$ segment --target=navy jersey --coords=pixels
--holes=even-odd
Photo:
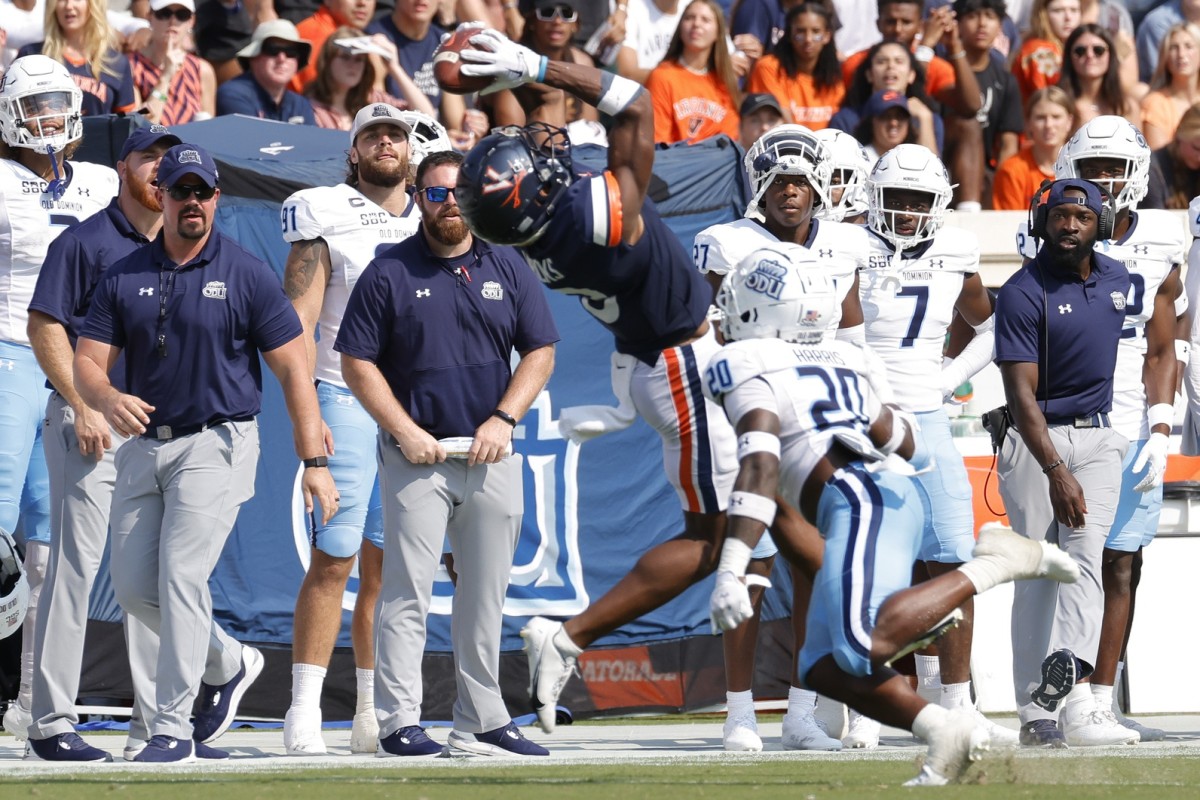
[[[521,251],[544,285],[556,291],[580,296],[581,305],[615,336],[617,351],[653,361],[661,350],[686,340],[704,321],[713,290],[694,267],[688,253],[659,215],[648,197],[641,211],[645,231],[633,247],[622,243],[622,219],[619,184],[610,172],[596,175],[580,176],[568,187],[541,237]]]
[[[110,267],[102,276],[80,335],[124,350],[128,391],[157,408],[150,415],[149,430],[165,425],[179,428],[200,425],[219,419],[240,419],[256,415],[261,407],[262,378],[259,352],[273,350],[302,335],[302,326],[273,269],[232,240],[213,231],[197,259],[177,268],[164,253],[161,236]]]

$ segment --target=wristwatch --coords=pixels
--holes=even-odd
[[[328,468],[328,460],[327,456],[322,455],[312,458],[304,459],[302,462],[305,468]]]

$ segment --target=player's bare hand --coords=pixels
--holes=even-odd
[[[149,423],[149,414],[154,411],[155,407],[133,395],[121,393],[114,393],[109,399],[103,411],[105,417],[111,426],[124,436],[140,436],[146,432],[146,427]]]
[[[336,514],[340,506],[340,496],[329,469],[325,467],[304,469],[302,477],[302,488],[306,511],[311,514],[314,508],[314,501],[320,504],[322,512],[322,524],[327,524],[332,517]]]
[[[495,417],[491,417],[477,428],[467,459],[468,466],[497,463],[511,453],[511,445],[513,428],[506,422]]]
[[[714,634],[723,631],[733,630],[754,614],[746,582],[728,570],[717,572],[715,585],[710,598],[710,620]]]
[[[396,436],[398,446],[407,460],[414,464],[432,464],[444,462],[447,456],[444,448],[435,438],[425,431],[417,427],[401,436]]]
[[[1050,498],[1056,521],[1071,528],[1081,528],[1085,525],[1086,504],[1082,488],[1072,473],[1063,465],[1052,470],[1049,474],[1049,484]]]
[[[104,453],[111,445],[111,429],[103,414],[81,403],[79,407],[74,409],[74,427],[80,452],[83,456],[91,456],[96,461],[100,461],[103,457]]]

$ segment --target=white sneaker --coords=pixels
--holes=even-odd
[[[943,785],[937,781],[952,782],[959,778],[970,762],[979,760],[989,748],[988,733],[978,724],[975,709],[956,709],[948,712],[945,723],[930,732],[930,742],[925,765],[921,773],[905,785]]]
[[[524,640],[530,672],[530,699],[543,732],[550,733],[555,729],[558,699],[566,683],[574,671],[576,658],[561,653],[553,641],[555,636],[562,628],[562,624],[542,617],[533,617],[519,633]]]
[[[123,759],[128,762],[134,761],[139,754],[144,750],[149,741],[131,736],[128,736],[123,749]]]
[[[1140,734],[1121,725],[1109,709],[1097,709],[1093,703],[1078,703],[1064,706],[1060,714],[1060,723],[1068,745],[1085,747],[1130,744],[1137,744],[1140,740]]]
[[[355,714],[353,721],[350,744],[351,754],[374,754],[378,749],[379,729],[374,707],[371,706]]]
[[[327,750],[321,734],[322,724],[322,715],[319,707],[311,709],[292,706],[287,711],[284,722],[284,742],[287,755],[294,756],[304,756],[325,755]]]
[[[1018,731],[1003,726],[987,718],[982,712],[975,710],[977,725],[983,729],[988,735],[989,743],[992,748],[1016,748],[1019,744],[1019,735]]]
[[[1009,580],[1018,580],[1040,578],[1049,578],[1060,582],[1073,583],[1079,578],[1080,573],[1078,565],[1070,555],[1055,545],[1045,542],[1036,542],[1019,535],[1006,526],[995,523],[988,523],[980,528],[978,539],[973,551],[973,558],[986,558],[1005,567],[1009,574]]]
[[[723,727],[723,744],[724,750],[734,752],[759,752],[763,750],[763,742],[758,733],[755,713],[752,705],[749,709],[736,713],[729,713]]]
[[[848,733],[842,740],[843,746],[855,749],[873,749],[878,747],[881,729],[880,723],[851,709]]]
[[[1126,717],[1114,703],[1112,709],[1113,714],[1120,725],[1139,734],[1141,742],[1163,741],[1167,735],[1165,730],[1147,726],[1135,720]]]
[[[32,715],[30,710],[22,708],[17,700],[13,700],[8,705],[2,720],[4,730],[12,734],[19,743],[28,740],[29,730],[33,723]]]
[[[782,725],[782,746],[788,750],[831,751],[840,751],[843,746],[842,742],[830,736],[811,711],[804,713],[789,713],[785,715]]]

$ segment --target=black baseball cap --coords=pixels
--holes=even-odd
[[[783,112],[780,104],[775,96],[769,93],[754,93],[746,96],[741,105],[740,112],[740,116],[745,117],[750,115],[764,108],[773,108],[782,118]]]

